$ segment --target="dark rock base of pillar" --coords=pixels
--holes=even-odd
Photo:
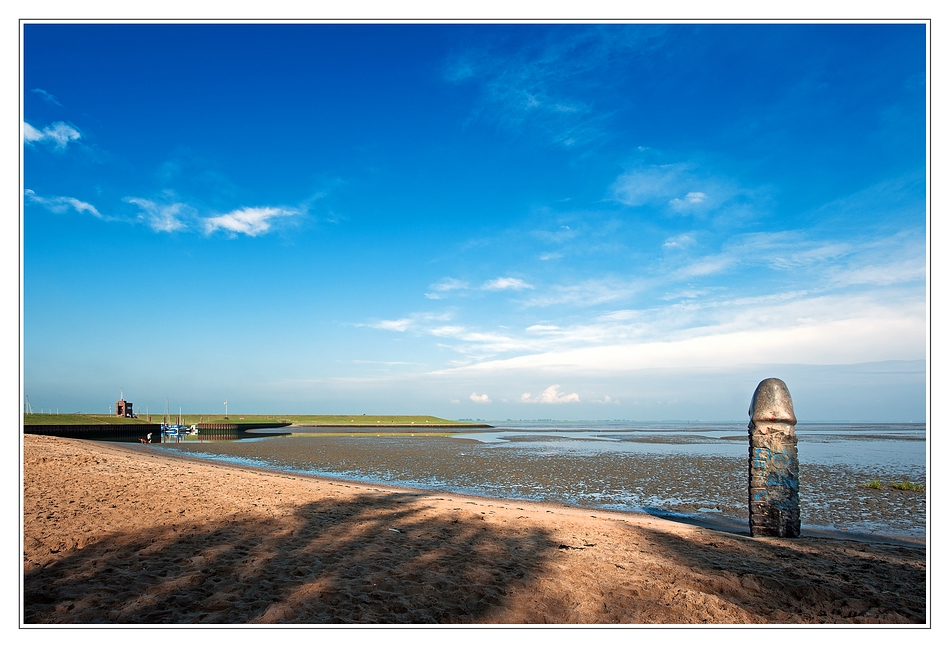
[[[749,517],[750,531],[753,536],[799,537],[801,527],[799,493],[799,470],[794,426],[778,424],[756,426],[753,422],[750,427],[749,485]]]
[[[787,504],[787,506],[779,506],[773,501],[750,501],[749,507],[750,513],[750,532],[752,536],[791,537],[799,537],[801,532],[800,511],[798,497],[786,499],[782,504]]]

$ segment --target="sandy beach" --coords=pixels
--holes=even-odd
[[[926,623],[926,550],[917,546],[811,537],[792,539],[758,538],[640,515],[426,492],[274,473],[170,456],[146,447],[25,435],[23,477],[23,621],[28,624],[917,624]]]

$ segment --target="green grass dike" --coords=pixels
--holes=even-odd
[[[203,423],[227,423],[234,424],[289,423],[296,426],[353,427],[490,427],[479,423],[455,421],[427,415],[278,415],[234,414],[226,417],[222,414],[183,414],[181,423],[188,425]],[[150,413],[150,422],[144,413],[139,413],[137,418],[123,418],[102,414],[23,414],[24,425],[133,425],[147,423],[161,423],[164,418],[163,414]],[[170,422],[177,422],[178,413],[169,416]]]
[[[124,418],[103,414],[85,414],[76,413],[72,414],[23,414],[23,425],[135,425],[148,423],[144,416],[140,418]],[[161,422],[161,416],[156,420],[154,416],[152,422]]]

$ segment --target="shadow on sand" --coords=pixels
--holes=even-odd
[[[306,504],[280,520],[263,515],[240,522],[223,517],[200,524],[164,525],[107,537],[24,574],[24,621],[29,624],[219,624],[274,623],[327,624],[540,623],[926,623],[926,549],[813,538],[782,539],[713,532],[686,537],[656,529],[616,527],[618,550],[601,545],[565,546],[540,526],[492,531],[476,516],[431,508],[415,494],[401,493]],[[566,582],[562,568],[579,565],[584,582]],[[618,552],[643,544],[647,559]]]
[[[926,551],[925,547],[819,538],[753,538],[747,533],[724,533],[718,536],[706,535],[698,540],[644,528],[644,535],[657,546],[660,554],[692,570],[691,589],[715,596],[738,606],[762,621],[784,623],[852,623],[921,624],[926,622]]]
[[[365,496],[343,502],[305,505],[295,511],[296,524],[273,524],[263,517],[247,522],[210,520],[199,528],[177,529],[165,526],[144,529],[139,533],[110,536],[46,567],[25,573],[25,623],[312,623],[316,624],[367,623],[417,624],[478,622],[510,593],[529,584],[542,570],[542,556],[557,545],[540,528],[523,534],[497,535],[475,521],[442,515],[419,516],[428,507],[415,501],[418,496],[400,494],[387,496]]]

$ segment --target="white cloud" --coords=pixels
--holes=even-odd
[[[577,393],[565,394],[559,392],[561,386],[558,384],[553,384],[536,397],[532,398],[531,393],[523,393],[521,397],[522,402],[553,404],[557,404],[575,402],[581,402]]]
[[[734,208],[733,216],[738,215],[752,203],[761,204],[768,199],[767,193],[741,186],[733,180],[699,168],[689,163],[669,163],[654,165],[642,165],[627,171],[617,177],[608,190],[610,198],[622,204],[633,207],[651,206],[658,208],[665,207],[677,214],[702,216],[729,207]]]
[[[709,202],[709,198],[705,192],[693,191],[686,194],[685,198],[674,198],[669,201],[669,205],[676,211],[686,211],[705,204]]]
[[[487,394],[483,394],[479,396],[475,391],[470,395],[469,399],[476,403],[489,404],[493,401],[489,398]]]
[[[434,372],[438,374],[500,374],[520,370],[544,374],[571,375],[624,372],[645,369],[686,369],[705,366],[731,367],[757,363],[814,364],[843,364],[900,360],[916,360],[924,356],[925,325],[923,291],[909,291],[905,285],[882,286],[867,283],[861,292],[818,294],[804,290],[736,297],[701,298],[640,310],[623,310],[604,313],[580,323],[558,327],[546,323],[509,333],[504,343],[472,341],[452,347],[470,357],[467,364]]]
[[[695,204],[699,204],[705,202],[708,198],[706,194],[702,192],[689,192],[686,197],[686,202]]]
[[[100,212],[92,205],[72,197],[61,196],[49,197],[42,197],[36,194],[33,190],[27,189],[25,192],[25,197],[29,202],[41,205],[52,212],[61,214],[71,209],[81,214],[88,213],[98,218],[104,218]]]
[[[23,138],[26,143],[31,144],[35,142],[50,143],[56,150],[65,150],[70,142],[81,140],[81,133],[73,127],[63,122],[55,122],[39,131],[27,122],[23,122]]]
[[[450,325],[431,328],[426,332],[437,337],[457,340],[463,344],[446,345],[460,353],[473,357],[484,358],[494,354],[518,350],[526,350],[532,348],[531,342],[517,339],[505,333],[487,333],[472,331],[460,326]]]
[[[409,328],[413,321],[413,320],[406,318],[405,319],[391,320],[382,320],[373,324],[369,324],[370,327],[378,329],[400,332],[404,332]]]
[[[695,244],[695,237],[691,234],[686,233],[670,237],[662,244],[663,249],[670,250],[680,250],[688,248]]]
[[[605,395],[604,400],[596,400],[593,402],[600,404],[620,405],[619,401],[615,399],[612,399],[609,395]]]
[[[925,354],[925,323],[923,303],[908,300],[892,304],[861,303],[861,299],[829,299],[789,302],[780,307],[773,307],[767,302],[724,325],[680,330],[672,340],[632,340],[602,345],[586,345],[564,350],[554,346],[551,351],[483,362],[435,373],[502,373],[518,370],[583,374],[624,372],[646,369],[729,367],[756,364],[808,364],[823,365],[921,359]]]
[[[520,279],[511,277],[499,277],[495,279],[486,281],[479,287],[479,290],[488,291],[496,291],[511,290],[518,291],[535,288],[532,285]],[[430,286],[433,292],[425,293],[425,297],[435,300],[444,299],[449,292],[466,290],[470,287],[468,283],[464,281],[452,278],[446,278]]]
[[[436,300],[445,298],[447,292],[463,290],[469,287],[467,282],[452,278],[445,278],[429,287],[435,292],[425,293],[425,297]]]
[[[206,234],[210,234],[219,229],[226,230],[233,233],[241,233],[252,237],[268,232],[271,228],[271,220],[278,217],[296,215],[298,211],[275,207],[258,207],[256,208],[243,208],[222,215],[206,218],[204,224]]]
[[[570,285],[550,285],[517,297],[515,312],[499,316],[491,312],[465,313],[477,320],[437,323],[412,315],[414,333],[434,337],[433,344],[459,354],[445,361],[446,372],[501,371],[519,368],[553,373],[547,381],[570,371],[620,371],[657,368],[686,368],[704,361],[730,367],[758,353],[761,362],[770,362],[768,349],[785,362],[831,364],[833,358],[851,358],[850,363],[917,359],[910,351],[920,340],[912,333],[924,301],[925,254],[923,233],[909,230],[885,238],[836,240],[818,239],[806,232],[751,233],[727,239],[717,253],[696,255],[691,249],[661,256],[660,266],[639,278],[608,277]],[[666,248],[693,247],[697,233],[684,233],[666,239]],[[716,273],[742,274],[740,283],[724,283]],[[540,306],[559,306],[540,314],[529,309]],[[843,335],[845,324],[854,326],[855,336]],[[612,310],[589,308],[599,304],[612,305]],[[696,353],[688,352],[692,340],[698,341]],[[797,340],[814,340],[813,350]],[[748,352],[740,343],[749,339]],[[446,279],[446,287],[459,280]]]
[[[511,277],[500,277],[493,280],[487,281],[481,286],[481,290],[489,290],[493,291],[504,290],[513,290],[517,291],[534,288],[532,285],[525,282],[523,280]]]
[[[433,290],[442,291],[447,291],[464,289],[468,287],[467,282],[452,278],[447,278],[430,286]]]
[[[139,217],[143,219],[152,230],[158,232],[173,232],[188,228],[186,224],[182,219],[182,215],[194,211],[183,203],[161,204],[146,199],[131,197],[126,197],[125,202],[138,206],[142,211]]]
[[[453,404],[460,404],[460,400],[458,399],[450,399],[450,401],[449,402]]]
[[[703,276],[719,273],[732,267],[739,261],[739,257],[731,254],[720,254],[718,255],[712,255],[699,259],[680,269],[673,275],[677,278],[687,278]]]

